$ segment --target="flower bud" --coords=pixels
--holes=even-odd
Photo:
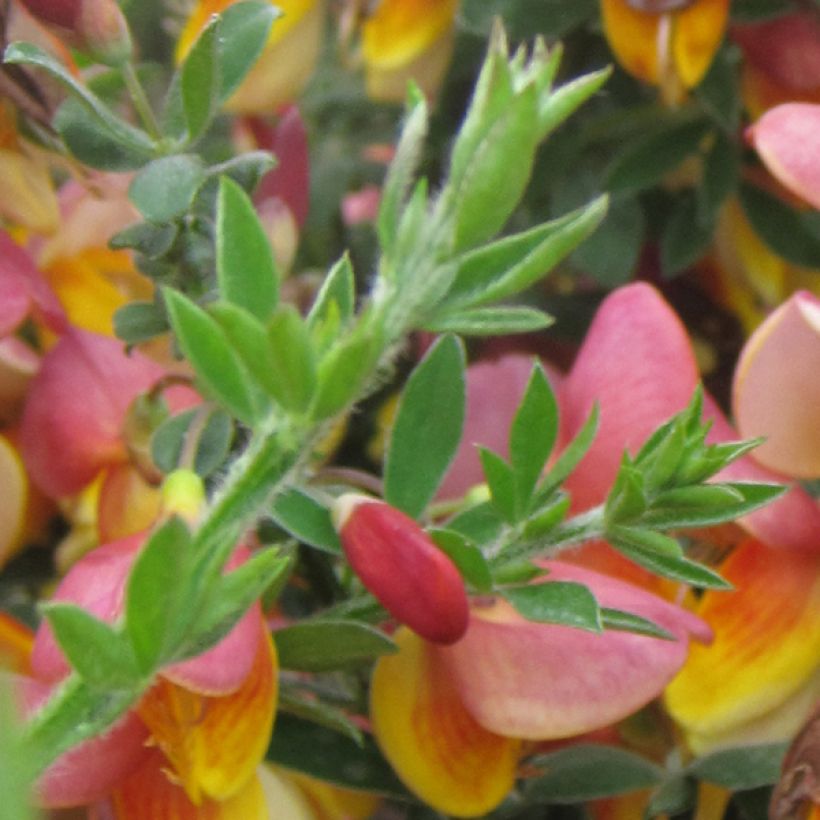
[[[469,607],[463,581],[457,568],[413,519],[387,504],[358,494],[345,494],[335,501],[332,511],[333,519],[349,562],[366,587],[395,618],[429,641],[445,644],[454,643],[462,637],[468,625]]]

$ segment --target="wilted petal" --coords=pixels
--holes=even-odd
[[[715,640],[710,647],[693,646],[685,667],[667,689],[666,700],[669,711],[683,727],[696,751],[735,742],[747,726],[761,720],[767,739],[776,728],[784,739],[799,726],[800,718],[791,727],[768,716],[798,694],[808,709],[819,693],[818,659],[820,655],[820,553],[794,550],[785,553],[751,540],[742,543],[719,570],[736,588],[732,591],[706,591],[696,611],[715,631]]]
[[[468,710],[485,729],[509,736],[533,739],[562,738],[594,730],[626,717],[661,693],[686,659],[690,634],[700,640],[709,640],[712,634],[702,620],[650,593],[610,577],[564,563],[551,561],[544,563],[551,579],[574,581],[588,585],[602,606],[625,610],[655,622],[675,636],[677,640],[663,640],[620,631],[606,631],[600,634],[569,627],[527,621],[501,598],[488,607],[474,607],[470,625],[464,638],[453,646],[440,649],[439,656],[454,678],[455,685]]]
[[[820,208],[820,154],[815,150],[807,150],[807,146],[815,145],[820,124],[820,104],[792,102],[780,105],[768,111],[747,130],[747,136],[768,169],[782,184],[816,208]]]
[[[371,716],[374,734],[383,752],[406,785],[423,800],[438,811],[460,817],[480,816],[496,807],[513,786],[520,747],[519,741],[494,734],[481,727],[466,710],[437,652],[409,629],[400,628],[394,636],[399,648],[399,653],[381,657],[374,668],[371,690]]]
[[[159,751],[153,751],[143,764],[115,790],[111,797],[113,820],[269,820],[270,816],[263,789],[258,777],[251,777],[245,786],[231,798],[219,802],[206,799],[197,804],[191,802],[182,787],[172,782],[167,771],[167,763]],[[297,820],[285,814],[281,820]],[[112,815],[99,812],[100,819]]]
[[[572,495],[574,510],[584,510],[603,501],[616,475],[624,450],[635,451],[658,426],[687,405],[698,382],[698,374],[690,342],[681,321],[655,289],[643,282],[617,289],[604,300],[594,319],[569,375],[559,393],[562,416],[562,442],[567,443],[580,428],[597,401],[600,409],[600,422],[598,434],[591,448],[565,485]]]
[[[739,432],[745,438],[764,436],[767,440],[754,451],[754,458],[765,466],[792,476],[806,478],[820,475],[820,299],[806,292],[801,292],[794,295],[770,315],[750,338],[744,347],[736,368],[733,395],[733,409]]]
[[[175,776],[193,802],[198,803],[205,797],[217,800],[225,800],[237,794],[252,777],[268,746],[276,708],[278,685],[276,652],[272,641],[267,633],[258,643],[253,666],[240,688],[232,694],[220,697],[209,697],[181,687],[161,677],[139,704],[138,712],[151,731],[151,735],[172,764]]]
[[[125,459],[125,447],[122,437],[122,427],[128,407],[139,394],[149,389],[165,372],[162,367],[137,353],[128,356],[121,341],[78,330],[72,330],[65,333],[55,347],[44,357],[40,371],[32,382],[21,422],[21,445],[25,461],[33,480],[48,495],[58,497],[76,493],[91,481],[102,467]]]

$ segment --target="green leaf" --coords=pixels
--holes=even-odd
[[[537,538],[544,535],[553,529],[564,520],[569,510],[571,501],[570,496],[562,493],[557,493],[546,501],[541,507],[530,512],[524,524],[523,535],[527,538]]]
[[[277,495],[273,503],[271,513],[276,523],[300,541],[318,549],[333,554],[340,554],[342,548],[328,509],[302,490],[295,488],[290,488]]]
[[[276,381],[277,387],[276,397],[282,406],[288,410],[299,413],[307,411],[315,395],[317,386],[317,369],[316,354],[308,328],[294,306],[289,304],[281,304],[268,326],[268,339],[272,353],[273,368],[270,373],[270,378]]]
[[[215,320],[182,294],[166,288],[163,292],[171,323],[181,348],[203,386],[242,422],[252,425],[258,414],[253,390],[253,384],[238,355],[230,344],[225,333]]]
[[[130,640],[138,666],[142,674],[150,675],[164,659],[179,626],[178,621],[187,602],[180,599],[180,586],[190,569],[191,548],[190,535],[184,523],[179,518],[172,518],[153,533],[136,559],[128,579],[125,601],[125,630]]]
[[[156,466],[164,473],[168,473],[182,465],[180,463],[194,419],[197,419],[197,438],[192,467],[199,476],[205,478],[223,465],[229,454],[234,432],[233,423],[229,414],[216,407],[211,407],[209,412],[203,416],[204,407],[199,407],[174,415],[157,428],[153,434],[151,441],[152,458]]]
[[[603,69],[583,75],[559,87],[541,99],[538,109],[539,140],[543,140],[549,133],[562,123],[581,105],[600,89],[610,77],[612,69],[608,67]]]
[[[10,675],[0,679],[0,734],[3,738],[3,742],[0,746],[0,789],[3,795],[3,820],[35,820],[34,810],[31,804],[30,791],[35,774],[31,751],[22,741],[23,725],[18,699],[12,691],[13,682]]]
[[[269,761],[343,787],[380,794],[405,800],[410,799],[408,792],[398,779],[370,736],[365,735],[361,745],[341,733],[285,713],[278,715],[266,757]]]
[[[177,237],[179,232],[178,226],[174,224],[166,224],[158,225],[147,222],[141,222],[130,226],[116,233],[109,241],[109,247],[113,249],[132,249],[152,259],[162,257],[169,251]]]
[[[660,243],[660,255],[661,267],[664,277],[670,278],[684,271],[706,254],[712,241],[715,226],[712,221],[704,223],[699,219],[698,202],[693,192],[684,192],[677,196],[662,231]]]
[[[414,518],[419,516],[433,497],[457,450],[462,431],[465,409],[464,350],[459,340],[452,336],[443,336],[431,348],[409,377],[401,396],[386,455],[384,474],[384,497],[386,501]]]
[[[352,316],[355,308],[355,278],[349,255],[345,253],[332,267],[328,273],[318,293],[307,317],[307,323],[313,333],[318,326],[328,323],[331,315],[335,316],[339,327],[343,327]]]
[[[500,300],[514,295],[529,287],[541,278],[596,228],[606,213],[607,197],[599,197],[587,205],[561,217],[523,232],[507,237],[458,257],[458,268],[443,305],[450,306],[471,306]]]
[[[553,753],[536,757],[530,763],[545,770],[545,774],[526,781],[524,789],[528,799],[562,804],[579,802],[617,795],[657,785],[663,780],[664,772],[659,766],[644,758],[619,748],[593,744],[576,744]]]
[[[740,127],[743,106],[739,80],[739,71],[741,60],[740,50],[728,41],[716,54],[706,75],[695,90],[695,96],[704,108],[726,133],[734,136]],[[733,22],[740,17],[739,8],[749,0],[736,0],[732,7]],[[782,6],[778,6],[777,14],[783,14]],[[767,0],[752,0],[752,2],[767,2]]]
[[[222,14],[217,53],[217,61],[221,78],[220,103],[226,101],[239,86],[261,54],[267,42],[271,27],[282,14],[281,10],[265,0],[247,0],[230,5]]]
[[[274,636],[281,668],[303,671],[321,672],[348,667],[398,650],[395,643],[386,635],[374,627],[357,621],[316,619],[295,624],[276,631]]]
[[[649,620],[629,612],[613,608],[601,607],[600,611],[601,623],[604,629],[624,631],[666,640],[677,640],[676,636]]]
[[[34,66],[45,71],[84,105],[90,118],[89,128],[93,127],[105,134],[105,139],[110,143],[119,144],[125,153],[141,156],[145,159],[154,155],[156,146],[148,135],[119,118],[69,72],[59,61],[37,46],[30,43],[17,42],[9,45],[4,52],[4,62]]]
[[[496,306],[461,310],[443,310],[426,322],[423,329],[437,333],[449,332],[466,336],[491,336],[533,332],[550,326],[553,322],[552,317],[538,309],[521,306]]]
[[[661,529],[674,529],[710,526],[732,520],[764,506],[782,495],[786,490],[786,486],[740,482],[689,487],[667,491],[656,497],[651,507],[641,518],[641,524]]]
[[[54,117],[53,126],[73,156],[90,167],[101,170],[121,172],[135,170],[141,167],[152,158],[154,152],[150,145],[136,147],[132,142],[124,143],[118,135],[114,134],[94,117],[89,115],[89,109],[87,104],[76,98],[70,97],[61,104]]]
[[[42,609],[54,632],[57,641],[71,665],[91,687],[102,690],[131,688],[139,681],[141,673],[129,643],[121,631],[100,620],[77,606],[60,602],[49,602],[42,605]]]
[[[820,267],[820,233],[807,215],[792,208],[782,200],[749,183],[742,183],[740,187],[740,199],[745,214],[755,231],[773,253],[796,265],[814,268]]]
[[[215,16],[201,33],[186,58],[180,73],[180,91],[183,111],[189,140],[194,140],[203,133],[219,108],[220,97],[219,92],[220,78],[216,60],[221,31],[221,18]]]
[[[358,333],[341,340],[327,352],[320,362],[317,373],[317,387],[310,413],[313,420],[323,420],[340,412],[361,396],[364,385],[375,364],[374,357],[379,352],[372,337],[363,333]]]
[[[478,447],[482,467],[490,492],[492,504],[507,522],[512,523],[518,521],[518,515],[515,476],[510,466],[497,454],[483,447]]]
[[[304,719],[332,731],[337,732],[353,741],[358,745],[362,745],[364,736],[362,731],[345,712],[320,700],[309,694],[304,697],[299,697],[288,688],[282,688],[279,693],[278,710],[299,718]]]
[[[428,115],[427,106],[424,96],[412,83],[408,93],[407,110],[400,138],[383,185],[377,222],[377,228],[381,247],[384,253],[389,254],[398,232],[401,210],[417,169],[428,128]]]
[[[693,808],[697,801],[697,788],[693,780],[676,773],[668,776],[652,795],[644,814],[646,818],[677,816]]]
[[[114,328],[116,336],[128,345],[133,345],[153,338],[166,332],[169,328],[167,317],[163,309],[154,302],[140,301],[134,301],[123,306],[116,311],[113,318]]]
[[[522,616],[531,621],[563,625],[579,628],[598,633],[602,631],[598,602],[587,587],[579,583],[547,580],[547,582],[503,589],[499,591]]]
[[[194,155],[182,154],[154,160],[143,168],[134,178],[129,186],[128,195],[129,199],[146,219],[155,223],[164,223],[183,215],[189,208],[197,191],[204,181],[206,176],[203,161]]]
[[[614,547],[628,558],[658,575],[698,587],[720,589],[732,589],[732,585],[715,572],[684,557],[660,552],[655,546],[649,548],[639,543],[632,533],[628,538],[621,539],[607,532],[607,538]]]
[[[486,593],[492,590],[493,584],[489,566],[485,557],[477,545],[464,534],[453,529],[441,528],[429,530],[429,534],[438,547],[451,559],[467,582],[473,586],[477,591]]]
[[[499,535],[503,524],[493,504],[489,502],[476,504],[446,521],[446,529],[456,531],[480,546],[493,542]]]
[[[536,500],[542,502],[550,497],[572,472],[590,448],[598,429],[599,411],[597,403],[592,409],[584,424],[574,438],[564,449],[539,485],[536,494]]]
[[[688,156],[697,153],[702,139],[709,129],[709,123],[700,119],[695,121],[674,122],[658,129],[641,139],[630,142],[616,157],[610,167],[607,177],[608,188],[613,192],[637,191],[652,187],[660,183],[665,175],[680,165]]]
[[[527,387],[511,424],[509,438],[510,463],[515,479],[517,507],[522,512],[526,509],[536,484],[552,451],[558,432],[558,408],[554,393],[540,364],[535,361]]]
[[[720,209],[729,196],[735,192],[739,183],[740,169],[740,150],[734,139],[723,133],[716,133],[715,141],[705,159],[702,182],[698,192],[698,222],[702,225],[714,225]]]
[[[773,743],[761,745],[744,746],[716,751],[696,760],[685,769],[687,773],[701,780],[705,780],[733,791],[746,790],[776,783],[780,778],[782,762],[788,747],[788,743]]]
[[[605,520],[608,525],[630,522],[642,515],[647,506],[643,474],[641,470],[634,465],[629,456],[625,453],[614,483],[607,497],[605,507]]]
[[[746,454],[762,443],[763,439],[759,438],[712,445],[702,448],[698,448],[685,456],[676,476],[676,481],[683,485],[700,483],[718,472],[724,467]]]
[[[270,318],[278,302],[279,280],[270,243],[252,202],[245,192],[235,182],[223,176],[220,180],[216,221],[216,252],[217,276],[220,292],[224,299],[245,309],[264,322]]]
[[[631,527],[627,526],[616,525],[607,528],[606,533],[607,537],[620,544],[634,547],[664,556],[679,557],[683,555],[682,548],[677,540],[668,535],[638,526]]]

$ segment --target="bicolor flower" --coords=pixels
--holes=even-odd
[[[411,78],[430,97],[434,97],[449,65],[454,41],[454,22],[459,0],[382,0],[371,14],[366,17],[361,28],[362,54],[364,62],[367,94],[372,98],[381,101],[404,101],[408,83]]]
[[[79,805],[102,799],[110,800],[116,818],[181,817],[225,818],[266,817],[264,813],[217,813],[215,806],[238,804],[239,808],[261,802],[261,788],[255,783],[256,771],[269,741],[277,697],[277,663],[275,650],[257,604],[252,607],[220,643],[199,656],[164,668],[142,700],[110,733],[85,743],[55,761],[39,783],[40,800],[47,806]],[[145,539],[139,535],[95,549],[73,567],[58,586],[53,599],[76,604],[111,624],[121,616],[128,573]],[[68,665],[47,623],[38,629],[31,656],[31,675],[45,698],[49,688],[68,674]],[[229,563],[228,571],[245,559],[246,551],[240,548]],[[116,732],[119,736],[116,744],[108,738]]]
[[[618,63],[628,72],[644,82],[659,87],[665,100],[673,104],[679,102],[686,91],[698,85],[705,74],[723,38],[728,20],[729,0],[600,0],[605,34]]]
[[[274,23],[264,52],[227,104],[228,110],[243,114],[273,114],[281,106],[293,101],[300,95],[313,72],[319,53],[324,25],[324,3],[320,0],[278,0],[275,4],[282,12],[282,17]],[[199,0],[187,21],[177,44],[176,59],[181,62],[212,15],[223,11],[236,0]]]
[[[448,556],[438,548],[417,522],[399,510],[379,500],[349,492],[334,501],[332,514],[346,557],[364,585],[397,620],[432,642],[445,644],[457,641],[464,635],[468,621],[468,600],[463,581],[457,568]]]

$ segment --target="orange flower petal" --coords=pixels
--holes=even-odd
[[[659,84],[661,78],[658,42],[661,17],[635,10],[624,0],[601,0],[601,5],[604,28],[608,42],[619,64],[627,71],[639,79],[654,85]]]
[[[673,717],[683,726],[695,751],[699,752],[737,740],[740,736],[750,742],[752,732],[743,732],[751,724],[760,740],[785,738],[802,723],[813,698],[818,696],[820,647],[820,554],[772,549],[755,540],[744,541],[721,567],[721,572],[736,588],[729,592],[707,591],[699,603],[698,614],[712,626],[716,638],[710,647],[693,645],[687,663],[666,690],[666,704]],[[785,713],[773,714],[780,706],[786,706]]]
[[[5,437],[0,436],[0,497],[3,501],[0,505],[0,567],[14,554],[20,545],[26,521],[26,512],[29,493],[29,485],[26,472],[19,453]]]
[[[729,0],[699,0],[686,8],[675,14],[673,20],[672,49],[676,72],[687,89],[697,85],[705,74],[722,40],[727,25],[729,9]]]
[[[157,520],[161,505],[161,494],[159,488],[150,485],[140,473],[136,471],[130,463],[114,464],[106,471],[100,490],[97,514],[97,525],[100,544],[108,543],[149,529],[153,523]]]
[[[30,657],[34,640],[34,633],[30,628],[6,613],[0,611],[0,669],[26,675],[30,674]]]
[[[183,788],[172,782],[166,770],[167,763],[159,751],[155,751],[112,795],[111,800],[115,820],[269,820],[268,806],[258,777],[250,777],[241,789],[229,799],[219,802],[205,799],[197,805],[190,801]],[[101,811],[99,817],[111,816]]]
[[[365,62],[371,66],[377,66],[382,69],[396,69],[413,61],[440,39],[445,32],[452,27],[459,0],[382,0],[375,11],[362,25],[362,49]]]
[[[238,793],[251,777],[267,748],[272,728],[278,691],[277,660],[274,646],[268,634],[260,645],[253,668],[238,691],[222,697],[210,697],[198,694],[161,678],[139,705],[138,711],[156,742],[171,762],[175,774],[191,801],[199,804],[206,796],[216,800],[224,800]]]
[[[733,391],[733,406],[739,432],[743,438],[764,436],[767,440],[754,451],[754,459],[770,468],[798,478],[820,476],[820,300],[805,291],[793,296],[766,319],[745,345],[737,366]]]
[[[479,816],[495,808],[513,786],[520,747],[519,741],[494,734],[482,728],[467,712],[433,648],[407,628],[402,628],[393,636],[399,647],[399,653],[382,657],[374,669],[371,693],[371,716],[375,736],[385,755],[405,784],[423,800],[439,811],[459,817]]]

